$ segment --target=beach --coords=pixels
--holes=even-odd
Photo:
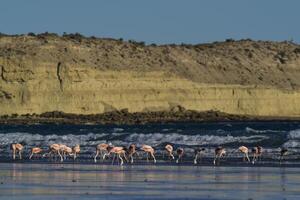
[[[257,167],[187,166],[161,165],[157,166],[153,165],[129,165],[125,166],[93,164],[41,164],[19,163],[0,163],[0,199],[78,199],[247,199],[270,199],[274,200],[281,199],[299,199],[300,195],[300,168],[261,167]]]

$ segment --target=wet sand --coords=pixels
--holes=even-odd
[[[250,167],[194,166],[146,165],[120,166],[85,164],[47,164],[25,163],[0,163],[0,199],[68,199],[181,199],[270,199],[274,200],[281,199],[300,199],[300,168],[260,167]]]

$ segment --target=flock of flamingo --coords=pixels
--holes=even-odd
[[[134,156],[137,155],[138,157],[138,150],[135,144],[131,144],[129,147],[115,146],[111,144],[102,143],[96,146],[96,153],[94,157],[94,162],[97,163],[97,157],[100,156],[104,160],[111,155],[113,155],[112,162],[113,163],[116,157],[119,159],[119,164],[123,165],[125,159],[127,162],[134,163]],[[71,157],[75,160],[80,152],[80,145],[76,145],[72,148],[67,146],[63,144],[51,144],[46,152],[41,147],[33,147],[30,152],[29,159],[32,159],[34,155],[42,155],[43,158],[47,156],[50,158],[57,155],[62,163],[65,159],[66,161],[67,156]],[[239,152],[243,154],[243,162],[251,162],[253,164],[260,159],[264,149],[260,146],[256,146],[252,148],[252,162],[249,157],[250,150],[245,146],[240,146],[238,149]],[[172,144],[167,144],[164,149],[168,156],[172,160],[176,159],[176,163],[182,162],[182,158],[185,153],[184,148],[177,148],[175,152]],[[220,163],[220,159],[226,155],[226,149],[220,145],[219,147],[215,148],[215,154],[213,162],[214,166],[215,165]],[[20,159],[22,159],[22,153],[24,149],[23,145],[19,143],[15,143],[11,145],[13,160],[15,160],[18,153]],[[148,145],[142,145],[141,150],[147,154],[147,162],[149,161],[149,157],[152,158],[154,163],[156,163],[155,150],[152,146]],[[206,149],[204,148],[198,148],[194,150],[194,164],[197,164],[199,159],[202,157]],[[284,157],[287,153],[289,151],[285,148],[281,148],[280,153],[280,163]],[[173,153],[176,152],[176,155]]]

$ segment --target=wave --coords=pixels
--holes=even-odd
[[[236,142],[243,143],[250,143],[259,142],[266,139],[270,138],[266,136],[239,136],[235,137],[231,135],[224,136],[212,135],[185,135],[176,133],[168,134],[157,133],[149,134],[140,134],[134,133],[136,134],[130,134],[126,139],[125,137],[125,141],[130,142],[132,142],[142,144],[147,144],[156,146],[163,143],[171,143],[181,145],[193,146],[202,145],[218,145],[232,143]]]
[[[295,129],[297,130],[293,130],[289,132],[287,137],[290,139],[299,139],[300,141],[300,129]]]
[[[300,144],[299,141],[293,140],[289,140],[282,145],[282,146],[286,148],[300,148]]]
[[[22,143],[29,146],[48,146],[54,143],[60,143],[67,144],[71,146],[78,144],[85,146],[90,145],[95,145],[99,143],[100,142],[106,142],[105,138],[108,134],[103,133],[99,134],[90,133],[82,135],[75,135],[71,134],[63,135],[55,135],[57,134],[45,135],[35,134],[20,132],[16,132],[14,133],[10,133],[0,134],[0,145],[2,146],[9,145],[12,143]]]
[[[214,135],[199,135],[201,134],[193,135],[188,135],[177,133],[149,133],[151,134],[135,133],[92,133],[76,135],[71,134],[61,135],[54,134],[46,135],[35,134],[20,132],[10,133],[0,134],[0,145],[8,145],[12,143],[23,143],[27,145],[34,146],[40,146],[42,145],[47,146],[54,143],[62,143],[70,145],[70,146],[78,144],[85,146],[91,146],[96,145],[103,142],[111,142],[117,145],[129,145],[130,143],[143,144],[147,144],[155,146],[159,145],[163,143],[171,143],[181,145],[191,146],[200,145],[218,145],[237,142],[242,143],[251,143],[258,142],[264,140],[269,139],[269,137],[261,135],[249,136],[233,136],[229,134],[224,136]]]
[[[205,146],[211,149],[216,146],[223,145],[230,149],[235,149],[239,145],[245,145],[250,148],[258,144],[262,145],[264,149],[269,148],[278,151],[278,148],[282,146],[295,149],[296,150],[300,149],[300,129],[296,129],[289,132],[281,132],[280,134],[274,133],[278,131],[268,129],[262,130],[256,130],[246,126],[246,130],[251,133],[245,134],[244,129],[245,127],[238,131],[234,130],[228,130],[224,131],[221,127],[214,130],[199,130],[191,129],[191,132],[182,129],[174,128],[170,128],[159,131],[153,130],[153,132],[143,133],[144,129],[136,129],[116,128],[100,129],[97,126],[97,129],[91,129],[85,128],[79,129],[73,133],[65,134],[58,132],[54,134],[37,131],[37,133],[30,133],[31,131],[0,133],[0,151],[8,151],[9,147],[11,143],[21,143],[25,145],[27,150],[28,149],[35,146],[46,148],[53,143],[61,143],[70,146],[74,146],[79,143],[82,146],[83,152],[94,152],[97,144],[110,142],[114,145],[119,146],[119,145],[126,146],[134,142],[138,147],[144,144],[152,145],[157,149],[164,149],[161,147],[167,143],[174,144],[177,149],[178,145],[191,150],[197,146]],[[272,130],[273,134],[266,134],[266,132],[270,132]],[[258,134],[251,134],[255,132]]]
[[[289,148],[300,148],[300,129],[294,129],[296,130],[291,130],[288,134],[287,136],[288,140],[289,141],[286,141],[283,145],[284,147]]]
[[[123,132],[125,130],[122,128],[114,128],[113,131],[116,132]]]
[[[247,133],[271,133],[269,132],[275,133],[280,132],[282,131],[276,130],[267,129],[265,130],[259,130],[248,127],[245,128],[245,129]]]

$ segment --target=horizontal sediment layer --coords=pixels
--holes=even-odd
[[[8,116],[9,115],[4,115],[0,117],[0,124],[91,124],[139,124],[162,123],[185,122],[203,122],[226,121],[300,121],[300,117],[280,117],[260,116],[238,115],[229,114],[215,111],[208,111],[202,112],[187,110],[179,106],[170,111],[142,112],[133,113],[129,113],[127,109],[119,111],[110,112],[99,114],[92,114],[86,115],[65,113],[57,111],[43,113],[39,115],[35,114],[29,114],[19,115],[15,114]]]

